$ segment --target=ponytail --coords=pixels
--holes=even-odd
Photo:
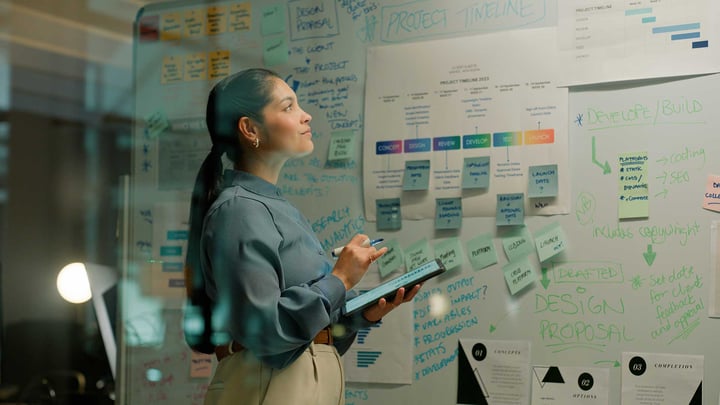
[[[187,302],[188,307],[185,312],[184,332],[186,341],[193,350],[209,354],[213,353],[215,345],[211,340],[213,332],[212,327],[212,317],[213,305],[205,290],[205,283],[201,268],[201,241],[204,218],[212,203],[217,197],[221,188],[222,166],[222,155],[218,147],[214,145],[211,151],[202,163],[196,178],[191,198],[187,252],[184,272]]]

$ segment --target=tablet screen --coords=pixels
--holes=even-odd
[[[398,277],[388,281],[354,298],[347,301],[345,306],[346,314],[349,314],[365,308],[376,303],[379,299],[384,297],[387,299],[395,293],[400,287],[411,287],[428,279],[440,274],[446,270],[442,263],[436,259],[424,264],[418,268]]]

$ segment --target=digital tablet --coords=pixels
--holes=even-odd
[[[407,293],[408,288],[425,281],[446,271],[446,269],[440,260],[436,259],[422,265],[414,270],[383,283],[376,287],[358,296],[347,301],[345,305],[345,311],[347,315],[361,310],[378,302],[379,299],[384,298],[389,301],[392,299],[399,288],[404,287]]]

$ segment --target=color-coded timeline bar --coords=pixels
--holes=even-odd
[[[686,24],[680,24],[652,28],[652,34],[660,34],[680,31],[699,30],[700,28],[700,23],[690,23]],[[678,34],[673,34],[670,39],[673,41],[678,40],[683,40],[700,38],[700,31],[693,32]],[[647,7],[643,8],[625,10],[625,16],[635,16],[653,13],[653,9],[651,7]],[[696,41],[692,42],[692,49],[703,48],[707,48],[710,43],[706,40],[704,41]],[[644,24],[656,22],[656,16],[649,16],[647,17],[643,17],[641,21]]]
[[[401,140],[380,141],[376,142],[376,155],[381,155],[438,151],[485,148],[492,146],[497,147],[502,147],[524,145],[531,145],[550,144],[554,143],[554,129],[537,129],[523,132],[518,131],[512,132],[499,132],[491,134],[474,134],[459,136],[447,136],[431,138],[420,138]]]

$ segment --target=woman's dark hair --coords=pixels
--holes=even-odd
[[[196,310],[185,313],[192,313],[195,318],[192,323],[196,324],[198,309],[202,316],[204,327],[200,334],[186,330],[186,340],[194,350],[212,354],[215,344],[211,343],[212,328],[211,324],[212,304],[205,291],[205,285],[201,267],[200,246],[204,217],[221,190],[222,172],[223,172],[222,155],[226,154],[235,165],[241,157],[238,123],[242,117],[248,117],[262,124],[262,110],[270,102],[274,79],[281,79],[278,74],[270,70],[259,68],[253,68],[238,72],[223,79],[214,86],[209,94],[206,110],[206,123],[213,147],[199,169],[195,182],[191,198],[187,252],[185,267],[185,282],[189,305]]]

